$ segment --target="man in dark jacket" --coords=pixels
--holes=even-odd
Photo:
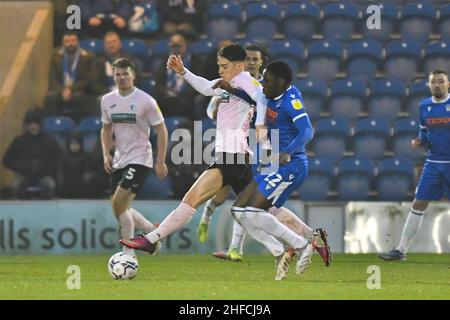
[[[4,166],[15,172],[15,177],[12,184],[12,192],[14,197],[20,199],[25,198],[31,193],[39,194],[42,199],[47,199],[52,198],[55,194],[57,168],[59,164],[59,157],[60,151],[56,141],[53,137],[42,132],[42,117],[39,110],[31,110],[26,113],[24,120],[25,133],[18,137],[16,137],[8,148],[4,156],[3,161]]]
[[[62,47],[57,49],[54,53],[51,66],[49,92],[45,100],[45,107],[48,115],[64,115],[72,117],[76,122],[85,117],[94,114],[96,110],[94,109],[87,93],[90,77],[93,54],[81,48],[77,34],[68,30],[63,36]]]

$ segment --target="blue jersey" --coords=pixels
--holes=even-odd
[[[291,144],[296,138],[302,128],[298,128],[298,121],[305,120],[301,118],[308,119],[305,123],[305,130],[307,125],[310,126],[308,116],[305,110],[302,97],[300,91],[295,86],[291,86],[284,94],[277,98],[268,100],[266,115],[266,120],[272,146],[274,142],[273,130],[278,128],[279,150],[280,153],[290,153],[292,160],[302,160],[302,162],[307,163],[307,157],[305,152],[305,148],[303,144],[300,147],[292,149],[293,145]]]
[[[428,143],[429,149],[427,155],[427,161],[431,162],[446,163],[450,163],[450,93],[444,102],[436,103],[432,97],[421,101],[419,113],[420,127],[419,137],[424,143]]]

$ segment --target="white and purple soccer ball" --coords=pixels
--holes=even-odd
[[[108,265],[108,270],[112,277],[117,280],[129,280],[133,279],[136,275],[139,267],[138,262],[135,257],[127,253],[123,252],[118,252],[112,256],[109,260]]]

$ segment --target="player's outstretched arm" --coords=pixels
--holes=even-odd
[[[167,150],[168,140],[168,132],[164,122],[162,122],[154,127],[156,131],[157,135],[157,158],[155,167],[155,171],[158,178],[162,179],[166,177],[168,173],[168,169],[166,163],[165,164]]]

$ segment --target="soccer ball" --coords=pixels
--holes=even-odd
[[[139,266],[136,258],[129,254],[124,252],[118,252],[112,256],[109,260],[108,265],[108,270],[112,277],[117,280],[119,279],[124,280],[131,280],[136,276],[137,272]]]

